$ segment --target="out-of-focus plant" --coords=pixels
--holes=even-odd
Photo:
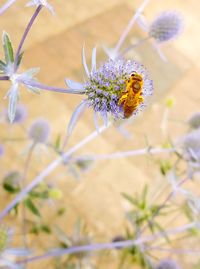
[[[164,144],[154,147],[149,145],[145,148],[111,153],[78,155],[77,151],[110,127],[111,125],[119,127],[133,119],[148,103],[148,99],[153,93],[153,82],[148,72],[144,66],[133,59],[129,59],[125,57],[128,52],[141,44],[150,40],[163,60],[165,57],[161,50],[161,45],[174,39],[181,33],[183,25],[182,17],[178,12],[166,11],[162,13],[149,24],[142,13],[149,0],[144,0],[126,27],[114,48],[103,47],[108,57],[99,64],[96,59],[97,49],[93,48],[91,66],[87,64],[84,45],[82,53],[83,66],[86,76],[82,83],[66,78],[66,87],[60,88],[42,84],[35,78],[40,68],[32,68],[26,71],[20,71],[24,53],[23,46],[34,22],[44,7],[54,14],[54,10],[47,0],[33,0],[27,2],[26,6],[36,8],[15,51],[9,36],[4,30],[2,37],[4,57],[0,62],[0,80],[10,84],[7,94],[8,106],[7,112],[3,116],[3,124],[13,123],[12,127],[21,126],[24,133],[23,139],[28,145],[25,151],[26,160],[23,169],[12,169],[5,174],[1,175],[2,192],[10,201],[0,213],[0,223],[8,214],[15,220],[20,219],[24,249],[9,249],[10,231],[0,226],[0,268],[22,268],[35,261],[55,257],[55,268],[81,269],[88,268],[97,268],[92,255],[95,251],[110,250],[119,253],[119,269],[131,268],[135,265],[145,269],[180,269],[179,264],[173,259],[159,257],[156,251],[174,252],[199,253],[199,249],[187,248],[174,250],[174,245],[176,241],[189,238],[199,238],[200,203],[198,193],[193,192],[185,186],[186,181],[195,184],[195,178],[199,175],[200,161],[200,118],[198,112],[188,120],[188,132],[176,141],[166,138],[170,110],[174,104],[172,97],[167,99],[161,128],[165,136]],[[126,214],[126,229],[120,233],[110,242],[102,243],[92,243],[91,238],[78,221],[75,225],[73,233],[69,235],[55,223],[47,223],[43,210],[62,199],[64,193],[55,184],[45,183],[44,179],[60,165],[67,167],[68,172],[78,177],[102,160],[107,160],[137,156],[146,154],[154,165],[158,163],[158,169],[165,186],[152,197],[149,193],[153,186],[149,185],[144,187],[142,193],[133,195],[122,193],[131,208]],[[40,94],[41,90],[82,95],[82,100],[77,106],[70,119],[65,137],[59,133],[53,143],[50,138],[50,125],[48,121],[42,118],[36,119],[28,129],[23,125],[28,115],[25,105],[19,104],[19,91],[24,87],[34,93]],[[71,148],[65,151],[69,138],[86,108],[92,109],[96,130]],[[56,155],[55,159],[29,182],[28,178],[30,166],[33,161],[33,152],[41,145],[45,146],[47,152],[53,151]],[[27,256],[31,247],[27,239],[29,233],[39,240],[41,233],[46,234],[53,244],[49,244],[43,254]],[[135,22],[139,23],[148,36],[134,44],[125,45],[125,41]],[[5,147],[4,143],[13,143],[19,141],[13,137],[0,137],[0,158],[4,159]],[[0,9],[0,17],[16,0],[8,0]],[[61,206],[54,213],[55,218],[64,218],[65,207]],[[174,224],[181,215],[184,223],[178,225]],[[164,225],[162,219],[167,219],[171,225]],[[166,154],[164,158],[157,159],[157,154]],[[98,124],[101,118],[104,125]],[[22,254],[25,258],[19,259]]]

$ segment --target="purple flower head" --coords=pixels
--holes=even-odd
[[[4,148],[2,144],[0,144],[0,157],[4,155]]]
[[[165,260],[161,260],[158,265],[157,265],[155,269],[181,269],[179,265],[173,260],[169,259],[163,259]]]
[[[193,162],[199,163],[200,165],[200,129],[195,129],[197,130],[192,131],[183,137],[181,142],[182,142],[183,149],[185,158],[190,161]]]
[[[180,34],[183,27],[183,21],[181,16],[178,12],[172,11],[167,11],[163,12],[150,24],[149,29],[149,36],[153,37],[158,43],[162,43],[170,40],[176,37]]]
[[[46,143],[48,139],[50,132],[50,126],[48,121],[44,119],[36,119],[31,125],[29,129],[28,134],[29,138],[33,140],[36,143]]]
[[[89,106],[93,108],[95,112],[99,112],[101,114],[111,114],[115,118],[126,118],[124,109],[126,104],[130,106],[134,107],[131,115],[136,113],[142,106],[147,96],[152,95],[153,91],[153,87],[152,80],[150,80],[148,74],[146,70],[143,66],[132,60],[119,59],[115,60],[110,59],[105,63],[101,64],[99,68],[90,73],[89,78],[85,84],[85,93],[86,93]],[[131,96],[129,96],[127,86],[130,79],[133,74],[138,74],[141,78],[142,90],[141,88],[142,100],[141,104],[138,102],[137,95],[133,92]],[[128,87],[131,89],[132,85]]]
[[[196,129],[200,127],[200,112],[198,112],[194,114],[189,118],[188,123],[191,128]]]
[[[27,118],[28,114],[26,106],[25,106],[21,104],[17,105],[14,119],[12,123],[15,124],[20,124],[24,122]],[[6,121],[10,122],[8,115],[8,112],[6,112]]]

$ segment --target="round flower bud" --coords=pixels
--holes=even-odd
[[[50,132],[50,126],[48,121],[44,119],[36,119],[31,125],[29,129],[28,134],[29,138],[33,140],[36,143],[43,143],[47,142]]]
[[[149,36],[154,38],[158,43],[162,43],[170,40],[176,37],[181,33],[183,21],[181,16],[179,13],[172,11],[164,11],[166,12],[162,12],[151,24],[149,28]]]
[[[179,265],[173,260],[169,259],[165,259],[165,260],[160,261],[158,265],[157,265],[155,269],[181,269]]]
[[[63,196],[63,193],[60,189],[56,188],[50,188],[49,192],[48,190],[49,198],[51,198],[56,200],[60,200]]]
[[[191,128],[196,129],[200,127],[200,112],[198,112],[196,113],[189,118],[188,123]]]
[[[4,176],[3,181],[3,186],[5,190],[11,193],[17,192],[20,191],[20,183],[22,178],[21,174],[17,171],[12,171],[10,172]]]
[[[89,106],[93,108],[95,112],[99,112],[103,118],[109,114],[115,118],[128,118],[136,113],[144,106],[147,96],[152,95],[153,91],[153,85],[152,80],[149,79],[149,76],[145,68],[141,65],[132,60],[119,59],[115,60],[110,60],[103,64],[95,71],[90,74],[89,79],[84,86],[88,101]]]

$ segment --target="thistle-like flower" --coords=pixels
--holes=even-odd
[[[31,125],[29,129],[28,134],[29,138],[32,139],[34,143],[46,143],[48,139],[50,132],[50,126],[48,121],[44,119],[36,119]]]
[[[160,14],[149,24],[144,16],[140,16],[138,19],[138,23],[141,27],[142,29],[148,33],[149,38],[153,38],[154,42],[153,41],[153,45],[156,49],[163,60],[167,60],[166,59],[160,48],[160,44],[170,41],[176,38],[182,32],[183,26],[183,20],[181,14],[175,11],[165,11]]]
[[[200,126],[200,112],[198,112],[194,114],[189,118],[188,122],[189,126],[193,129],[198,129]]]
[[[174,260],[168,259],[164,259],[163,261],[162,259],[156,267],[156,269],[181,269],[181,268]]]
[[[33,0],[29,1],[26,5],[27,7],[34,6],[39,7],[41,5],[47,8],[52,14],[53,15],[55,14],[54,9],[48,2],[47,0]]]
[[[17,248],[9,248],[9,247],[12,237],[13,232],[9,229],[5,229],[4,227],[0,226],[0,268],[7,268],[16,269],[20,269],[23,267],[16,263],[17,258],[20,257],[29,255],[30,253],[27,249]]]
[[[1,158],[4,154],[4,148],[2,144],[0,144],[0,156]]]
[[[151,24],[149,26],[149,36],[154,38],[158,43],[162,43],[173,39],[177,37],[181,32],[182,30],[182,21],[183,21],[181,16],[178,12],[170,11],[165,11],[158,15],[158,17],[154,20],[153,20]]]
[[[147,70],[140,64],[132,60],[119,59],[113,60],[110,59],[101,64],[99,68],[96,68],[96,49],[93,49],[92,58],[92,67],[90,72],[85,59],[84,49],[83,52],[83,64],[88,78],[84,84],[76,83],[69,80],[65,80],[69,87],[77,89],[83,89],[85,92],[86,98],[76,109],[71,119],[69,126],[69,131],[70,133],[78,117],[86,107],[91,107],[94,112],[95,124],[97,113],[103,118],[105,124],[107,124],[109,116],[114,119],[126,119],[134,115],[144,107],[147,97],[153,94],[153,85],[152,81],[149,77]]]
[[[194,165],[199,167],[200,161],[200,129],[195,129],[197,130],[192,131],[184,136],[182,139],[183,153],[183,157],[184,155],[185,159],[189,161]]]

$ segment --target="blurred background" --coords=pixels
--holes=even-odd
[[[148,145],[155,146],[165,142],[169,137],[173,140],[177,140],[187,128],[185,123],[192,114],[199,111],[200,97],[199,87],[200,83],[200,57],[199,18],[200,2],[196,0],[151,0],[143,13],[150,22],[161,11],[168,9],[180,11],[184,18],[184,29],[182,35],[173,42],[161,47],[169,62],[163,63],[149,41],[126,55],[146,65],[154,81],[155,93],[147,108],[131,122],[126,127],[132,138],[126,139],[113,127],[109,128],[106,132],[78,152],[83,154],[96,153],[109,153],[124,150],[144,148]],[[97,58],[100,62],[106,57],[100,45],[105,44],[111,47],[115,45],[128,22],[141,2],[137,0],[91,0],[79,1],[51,0],[50,3],[54,6],[56,15],[52,16],[46,9],[42,10],[27,39],[24,47],[25,53],[21,68],[25,70],[32,67],[40,67],[38,78],[44,84],[61,87],[65,87],[64,78],[70,78],[80,82],[84,81],[84,72],[81,60],[82,45],[85,44],[88,61],[91,61],[91,49],[97,45]],[[123,233],[125,224],[124,214],[130,207],[120,194],[124,192],[131,195],[136,192],[140,193],[147,182],[151,187],[150,199],[163,180],[156,165],[156,156],[153,162],[149,156],[142,156],[113,160],[96,162],[87,172],[75,176],[63,165],[58,168],[45,181],[62,190],[63,194],[61,199],[41,209],[44,215],[44,222],[53,225],[58,225],[67,233],[72,233],[74,223],[79,219],[83,220],[89,232],[96,242],[110,240],[115,236]],[[13,169],[22,170],[27,156],[27,149],[30,144],[27,140],[27,131],[31,122],[37,118],[46,118],[51,124],[51,134],[50,141],[55,141],[59,135],[63,139],[72,112],[81,100],[81,96],[42,91],[40,95],[32,94],[21,87],[20,102],[27,106],[29,116],[26,122],[20,125],[10,125],[1,119],[0,126],[0,141],[4,144],[5,155],[0,162],[0,175],[5,175],[8,171]],[[33,12],[33,8],[24,8],[26,1],[22,0],[16,2],[0,19],[0,32],[7,30],[16,49],[25,28]],[[54,151],[42,145],[34,152],[28,175],[30,181],[49,163],[57,156]],[[68,145],[69,148],[88,135],[94,130],[93,117],[91,111],[87,110],[78,123]],[[29,242],[33,248],[37,246],[39,241],[41,251],[53,245],[55,238],[48,234],[43,234],[35,239],[35,235],[30,235]],[[9,87],[9,82],[1,82],[0,89],[0,110],[2,115],[7,106],[7,100],[3,99]],[[129,35],[127,41],[134,43],[146,35],[136,23]],[[105,256],[99,260],[100,268],[115,268],[115,256],[109,257]],[[16,243],[22,240],[20,234],[21,217],[10,217],[6,219],[7,225],[15,220],[19,231],[16,236]],[[166,108],[166,101],[173,98],[174,104],[170,109],[169,120],[164,128],[163,123]],[[0,211],[13,198],[2,192],[0,199]],[[190,268],[193,257],[175,257],[185,263],[185,269]],[[58,208],[64,208],[64,214],[56,218]],[[40,266],[50,266],[50,261],[44,261]],[[29,268],[36,268],[39,264],[33,263]],[[36,217],[32,216],[28,216],[30,222]],[[159,253],[158,258],[167,254]],[[174,253],[167,253],[172,258]],[[1,49],[0,56],[4,57]]]

